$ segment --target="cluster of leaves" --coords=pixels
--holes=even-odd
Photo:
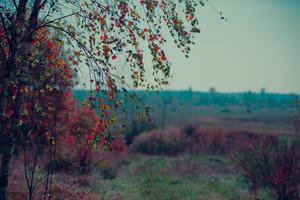
[[[109,71],[116,69],[113,65],[113,61],[123,57],[129,64],[134,87],[142,86],[151,89],[158,88],[162,85],[167,83],[166,79],[170,77],[170,63],[167,58],[163,49],[163,45],[166,41],[162,33],[163,24],[166,24],[175,42],[184,53],[188,54],[192,43],[193,33],[200,31],[197,27],[198,21],[195,17],[195,8],[199,3],[196,1],[185,1],[173,2],[162,0],[124,1],[120,1],[110,2],[96,2],[84,1],[80,6],[81,10],[76,15],[78,19],[77,26],[86,31],[83,33],[78,31],[71,25],[68,26],[68,30],[62,30],[69,35],[70,29],[74,38],[81,37],[80,44],[86,45],[89,48],[80,48],[75,53],[79,55],[87,54],[99,63],[106,67],[94,66],[96,73],[92,75],[99,75],[111,78]],[[153,85],[147,82],[145,75],[146,68],[144,64],[144,46],[147,46],[152,56],[153,70],[154,79],[157,84]],[[181,18],[179,13],[185,13],[185,18]],[[124,83],[125,76],[121,77],[121,83]],[[92,69],[94,63],[87,63]],[[114,84],[117,81],[115,77]],[[59,29],[62,29],[60,25]]]
[[[5,112],[5,116],[7,120],[18,119],[17,124],[23,132],[24,137],[22,142],[26,142],[34,133],[38,134],[41,139],[46,139],[53,143],[59,134],[63,133],[63,130],[57,131],[57,121],[61,119],[57,112],[64,113],[72,117],[73,112],[83,112],[76,108],[75,101],[72,97],[71,88],[73,87],[74,75],[74,71],[70,65],[70,61],[65,56],[66,52],[64,49],[63,43],[58,35],[54,35],[45,29],[39,29],[34,35],[31,44],[34,48],[30,48],[26,54],[27,58],[26,61],[29,65],[28,72],[21,68],[16,72],[17,76],[12,80],[11,89],[11,98]],[[101,107],[100,112],[101,116],[96,116],[91,107],[90,98],[84,109],[85,109],[86,116],[90,118],[89,126],[85,127],[85,131],[90,127],[89,135],[87,138],[92,144],[100,143],[102,147],[108,148],[108,143],[109,137],[108,132],[109,122],[109,106],[105,104],[102,98],[99,98],[99,103]],[[24,60],[18,59],[18,65],[24,64]],[[71,118],[64,118],[64,120],[69,119],[64,123],[72,123]],[[16,96],[22,96],[22,103]]]
[[[68,92],[72,86],[72,78],[73,72],[63,55],[64,52],[62,44],[58,38],[53,37],[49,31],[43,30],[42,29],[35,35],[35,39],[32,41],[32,45],[36,48],[31,49],[28,59],[30,63],[29,73],[24,73],[23,75],[26,83],[19,87],[15,86],[24,98],[22,103],[21,112],[20,125],[30,125],[39,126],[45,130],[44,132],[49,140],[52,136],[50,135],[54,128],[57,112],[61,110],[65,109],[64,100],[66,98],[71,94]]]

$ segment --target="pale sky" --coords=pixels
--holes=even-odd
[[[183,55],[171,45],[167,52],[173,64],[173,73],[174,77],[169,86],[165,89],[185,89],[191,86],[193,90],[207,91],[209,87],[214,86],[218,91],[225,92],[230,92],[250,90],[258,91],[264,86],[268,92],[281,92],[288,93],[293,92],[300,93],[300,0],[211,0],[209,1],[225,14],[223,15],[228,18],[228,22],[222,21],[211,7],[207,6],[200,8],[199,16],[202,32],[196,37],[196,45],[192,47],[192,52],[189,59],[185,59]]]

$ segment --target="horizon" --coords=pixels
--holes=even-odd
[[[184,89],[173,89],[155,90],[146,90],[140,89],[132,90],[128,90],[126,91],[133,92],[151,92],[155,93],[157,92],[161,93],[166,92],[183,92],[191,90],[189,89],[191,88],[188,88]],[[250,90],[238,91],[222,91],[216,90],[216,93],[219,94],[242,94],[250,91],[251,92],[255,94],[259,94],[260,93],[260,89],[259,91]],[[277,92],[265,90],[265,94],[284,95],[293,95],[300,96],[300,93],[288,92]],[[193,87],[191,91],[194,93],[209,93],[209,89],[205,90],[193,90]],[[90,91],[89,89],[79,88],[74,88],[73,91],[84,91],[88,92]]]

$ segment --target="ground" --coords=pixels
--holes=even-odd
[[[182,153],[170,156],[164,155],[148,155],[131,152],[129,147],[129,152],[121,156],[109,153],[102,153],[107,155],[95,165],[93,167],[90,173],[82,175],[71,173],[71,174],[60,172],[54,174],[54,180],[56,191],[56,199],[67,199],[64,190],[70,190],[75,193],[79,192],[91,195],[90,199],[109,200],[255,200],[251,186],[243,177],[240,170],[234,161],[234,153],[216,154],[205,153],[196,155],[192,154]],[[199,106],[188,104],[182,105],[168,105],[166,112],[166,127],[176,127],[180,129],[188,125],[195,124],[202,128],[219,128],[230,131],[249,131],[261,134],[272,133],[281,137],[290,135],[294,133],[293,120],[294,107],[273,107],[255,108],[251,113],[247,113],[244,106],[225,106],[212,105],[208,106],[203,105]],[[20,178],[22,178],[22,163],[19,157],[19,161],[14,160],[16,166],[11,177],[10,190],[14,187],[18,187]],[[272,192],[266,189],[258,190],[258,195],[260,200],[269,200],[276,199],[276,195]],[[153,108],[154,128],[159,128],[161,118],[160,105]],[[14,195],[18,190],[10,194],[11,200],[16,199]],[[130,117],[127,116],[129,121],[128,126],[124,128],[130,131]],[[21,188],[26,191],[24,181]]]
[[[92,193],[99,199],[104,200],[248,200],[254,200],[253,196],[250,195],[249,188],[245,181],[239,173],[238,169],[228,157],[228,159],[221,156],[210,155],[194,156],[189,155],[173,156],[156,156],[132,155],[122,166],[118,171],[115,179],[104,178],[96,171],[89,175],[83,177],[71,175],[63,175],[66,184],[73,180],[80,180],[76,190],[89,194]],[[276,199],[272,193],[262,189],[259,193],[260,200],[267,200]],[[56,177],[59,183],[63,180],[61,175]]]

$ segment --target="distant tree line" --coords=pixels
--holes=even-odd
[[[288,94],[272,93],[268,93],[263,89],[259,92],[248,91],[244,92],[232,93],[224,93],[218,92],[214,89],[210,89],[209,92],[193,92],[192,90],[174,91],[164,91],[159,93],[155,92],[151,92],[139,91],[134,93],[138,97],[142,97],[144,103],[148,105],[155,105],[159,104],[164,105],[166,104],[166,100],[168,100],[168,104],[171,104],[175,102],[180,105],[188,103],[195,106],[211,105],[226,106],[239,106],[237,105],[246,106],[249,110],[252,107],[292,107],[296,106],[295,100],[296,94]],[[89,95],[88,91],[80,90],[76,90],[75,95],[76,99],[80,102],[85,99]],[[117,95],[126,95],[121,92]]]

